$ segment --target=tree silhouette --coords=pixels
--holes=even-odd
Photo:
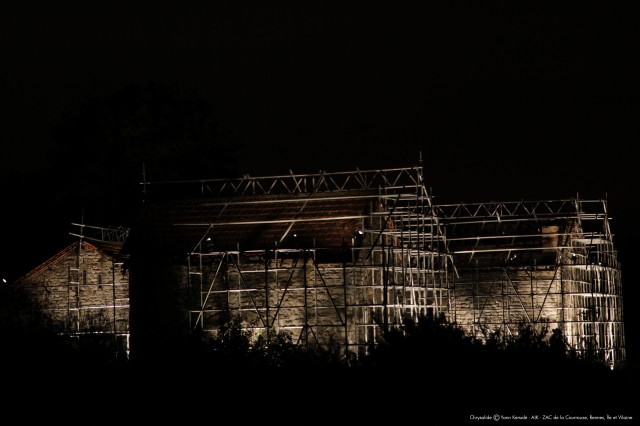
[[[155,84],[143,86],[128,86],[105,97],[87,99],[77,111],[68,113],[52,131],[52,144],[46,155],[47,163],[43,168],[31,172],[3,169],[0,184],[3,196],[2,211],[6,226],[16,231],[11,233],[12,238],[4,243],[1,249],[0,275],[9,281],[14,280],[63,247],[69,239],[69,223],[83,220],[89,224],[103,226],[132,226],[142,201],[142,167],[144,162],[148,180],[179,180],[228,176],[233,165],[234,150],[231,144],[223,142],[214,117],[214,111],[206,98],[196,93]]]
[[[57,181],[56,202],[78,212],[83,209],[91,223],[128,225],[141,199],[141,174],[144,163],[148,180],[179,180],[227,176],[232,162],[232,148],[221,142],[211,106],[204,97],[190,92],[149,83],[145,87],[129,86],[107,97],[88,99],[78,112],[67,114],[62,123],[53,130],[54,148],[49,154],[50,174]]]

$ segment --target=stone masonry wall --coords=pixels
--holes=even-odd
[[[201,319],[203,328],[213,332],[231,317],[240,317],[247,328],[259,331],[268,328],[290,332],[296,342],[322,345],[333,342],[339,345],[348,345],[353,350],[361,350],[369,344],[380,342],[384,317],[390,326],[401,324],[404,317],[443,312],[470,335],[483,338],[498,330],[506,336],[517,334],[521,326],[532,325],[539,331],[550,331],[560,327],[573,346],[578,346],[571,334],[583,335],[595,333],[588,327],[595,327],[591,318],[585,323],[586,314],[598,312],[598,322],[606,321],[608,329],[601,332],[603,342],[595,342],[601,347],[615,349],[622,336],[619,295],[615,295],[619,281],[618,272],[601,266],[588,276],[574,270],[569,277],[566,267],[555,265],[457,270],[459,276],[442,290],[437,282],[425,283],[425,276],[410,275],[407,269],[389,269],[385,277],[382,265],[373,264],[344,266],[340,263],[315,263],[310,259],[290,257],[271,261],[266,269],[263,259],[239,259],[228,254],[228,259],[214,258],[206,268],[201,287],[192,279],[192,319],[199,315],[199,307],[204,305]]]
[[[78,253],[78,245],[74,244],[46,262],[22,280],[21,284],[29,294],[33,296],[53,318],[67,325],[70,331],[114,330],[114,305],[116,318],[115,328],[117,333],[129,333],[129,283],[128,274],[121,271],[117,264],[114,269],[113,259],[90,244],[83,242],[78,273],[71,269],[77,267]],[[77,285],[69,283],[73,281],[78,281]]]
[[[262,259],[238,259],[232,254],[225,258],[217,257],[205,266],[201,284],[199,275],[192,275],[191,288],[192,307],[197,311],[203,304],[202,325],[204,329],[214,332],[231,317],[240,317],[248,329],[262,330],[268,327],[289,332],[296,341],[322,345],[332,342],[342,345],[361,346],[381,341],[381,328],[385,315],[385,303],[382,267],[374,265],[345,266],[341,263],[315,263],[310,257],[305,261],[302,256],[272,260],[267,269]],[[386,316],[388,325],[400,325],[407,315],[415,316],[426,313],[426,305],[433,297],[425,296],[432,293],[417,285],[400,284],[400,279],[388,278],[386,304]],[[192,320],[199,319],[199,311],[192,314]],[[415,307],[422,304],[422,310]]]
[[[485,271],[464,270],[460,271],[460,277],[455,284],[455,298],[454,303],[455,315],[449,315],[470,334],[480,336],[487,332],[492,332],[499,329],[508,334],[516,333],[522,323],[547,323],[550,329],[557,328],[561,313],[561,300],[560,273],[555,271],[555,267],[540,267],[535,269],[529,268],[508,268]]]

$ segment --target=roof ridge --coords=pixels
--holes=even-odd
[[[18,284],[20,284],[26,280],[40,273],[44,270],[51,264],[55,262],[66,255],[73,250],[77,250],[79,242],[77,241],[72,243],[40,264],[24,275],[20,278],[15,281]],[[90,243],[86,241],[82,241],[83,249],[86,249],[100,252],[104,254],[109,255],[97,247]]]

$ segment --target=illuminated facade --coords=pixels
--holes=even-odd
[[[579,352],[595,351],[602,360],[613,366],[625,360],[621,281],[621,272],[610,229],[606,200],[572,200],[437,205],[437,213],[447,229],[447,248],[452,255],[456,269],[454,306],[450,316],[473,335],[482,336],[488,331],[499,329],[505,336],[515,333],[522,324],[551,329],[560,329],[570,347]]]
[[[613,367],[625,359],[620,270],[609,226],[606,200],[576,200],[434,205],[424,185],[421,167],[379,170],[293,175],[185,182],[144,183],[147,199],[138,230],[181,259],[183,284],[187,293],[190,328],[213,333],[233,316],[241,318],[245,327],[257,332],[287,330],[298,343],[311,346],[333,344],[360,354],[381,340],[381,330],[401,324],[404,318],[441,313],[476,337],[499,330],[505,335],[516,333],[522,324],[561,329],[569,345],[579,351],[592,350]],[[163,193],[180,194],[168,200],[153,195]]]
[[[128,232],[127,230],[99,228],[85,225],[77,225],[81,232],[75,235],[79,239],[21,278],[17,282],[60,326],[65,333],[79,339],[89,335],[93,339],[100,338],[120,352],[129,353],[129,277],[119,253]]]

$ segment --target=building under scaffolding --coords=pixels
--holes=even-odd
[[[561,330],[569,345],[578,352],[592,351],[612,366],[624,361],[625,356],[620,269],[610,229],[606,200],[571,200],[553,201],[461,204],[436,206],[436,213],[447,231],[447,248],[453,257],[456,273],[452,275],[455,290],[451,318],[473,335],[480,336],[499,330],[504,335],[514,334],[523,325]]]
[[[155,244],[181,254],[184,261],[184,283],[188,293],[189,327],[213,333],[230,318],[240,318],[247,329],[259,331],[289,331],[298,343],[311,346],[333,344],[360,354],[379,341],[383,329],[401,324],[403,319],[442,313],[471,333],[479,336],[499,329],[505,335],[516,332],[522,323],[561,329],[569,344],[578,351],[594,350],[613,366],[625,359],[620,272],[609,226],[606,201],[577,200],[447,205],[434,205],[424,185],[421,167],[328,173],[183,182],[143,183],[148,199],[140,222],[143,235],[153,235]],[[177,195],[169,201],[152,196],[161,192]]]
[[[120,353],[129,353],[129,284],[128,273],[122,269],[123,261],[120,250],[128,234],[128,229],[110,229],[78,224],[72,224],[79,229],[77,233],[71,233],[79,239],[49,259],[16,282],[60,325],[61,332],[79,339],[90,337],[94,340],[99,339]]]
[[[290,332],[296,341],[305,345],[337,344],[356,352],[362,352],[369,345],[380,341],[382,328],[402,324],[403,318],[449,311],[452,298],[448,284],[449,262],[442,228],[439,224],[424,186],[419,168],[278,176],[274,177],[202,182],[201,189],[206,196],[195,201],[162,202],[148,205],[143,222],[162,235],[163,244],[183,247],[188,254],[187,265],[188,286],[192,302],[189,314],[191,327],[213,332],[232,317],[240,317],[247,328],[259,331],[273,330]]]

